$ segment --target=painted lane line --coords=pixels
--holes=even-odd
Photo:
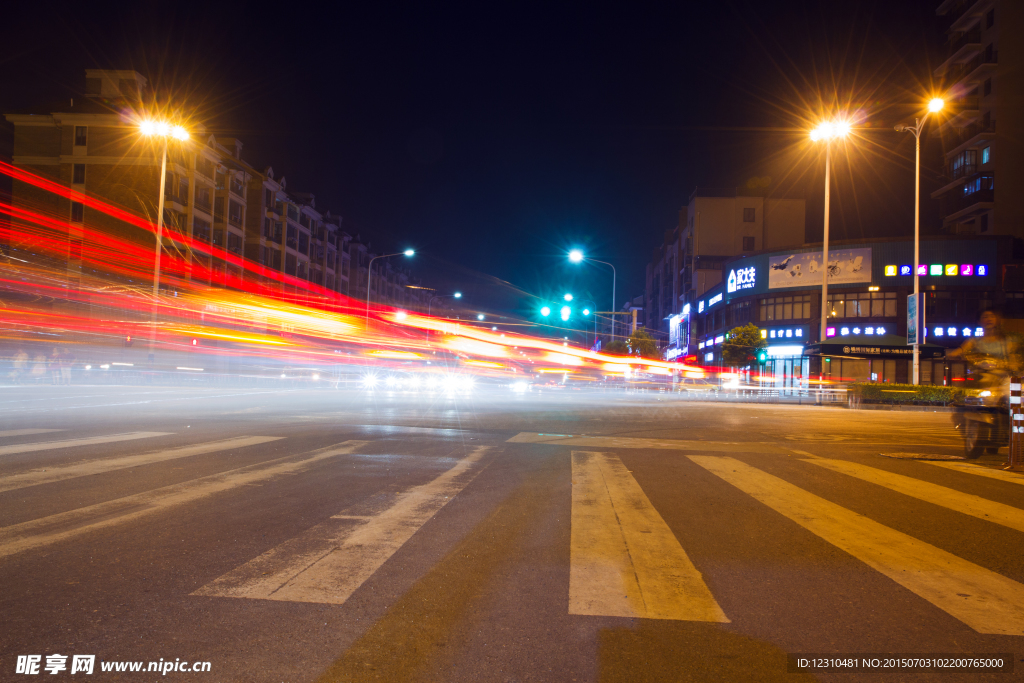
[[[61,410],[68,410],[88,408],[98,408],[131,405],[141,405],[173,401],[221,398],[234,398],[253,395],[272,394],[292,393],[296,390],[275,390],[271,391],[265,391],[225,394],[213,395],[188,395],[171,398],[101,404],[92,403],[88,404],[49,408],[43,407],[37,407],[9,410],[0,410],[0,413],[7,413],[33,411],[38,412],[55,412]]]
[[[132,456],[88,461],[60,467],[49,467],[44,470],[33,470],[0,478],[0,492],[117,470],[203,454],[260,444],[278,440],[284,437],[244,436]]]
[[[83,446],[118,442],[169,435],[173,433],[155,432],[143,432],[142,431],[67,440],[0,446],[0,455],[6,455]]]
[[[549,434],[522,432],[507,440],[506,443],[522,443],[556,445],[576,447],[679,450],[710,452],[757,452],[788,453],[791,449],[782,447],[777,444],[768,442],[737,442],[652,439],[631,437],[597,436],[584,436]]]
[[[600,452],[572,451],[572,483],[569,600],[569,614],[728,623],[728,619],[671,530],[618,457]]]
[[[957,462],[941,461],[920,461],[932,465],[942,467],[962,472],[1017,484],[1024,485],[1024,475],[1010,471],[998,470],[978,465]]]
[[[61,429],[18,429],[12,430],[0,431],[0,437],[12,437],[17,436],[41,434],[45,433],[62,432],[67,430]]]
[[[489,448],[482,445],[459,461],[450,469],[428,483],[414,487],[396,496],[393,503],[380,513],[368,517],[339,514],[253,559],[195,591],[192,595],[332,604],[342,604],[429,520],[472,481],[481,469],[474,468]]]
[[[819,497],[774,476],[729,457],[689,456],[691,460],[827,542],[846,552],[980,633],[1024,636],[1024,585]]]
[[[875,484],[914,498],[1020,531],[1024,531],[1024,510],[929,482],[848,461],[817,458],[803,461]]]
[[[176,484],[6,527],[0,528],[0,557],[70,539],[87,532],[135,520],[147,515],[249,484],[274,478],[280,475],[305,471],[311,466],[321,461],[341,455],[346,455],[369,442],[362,441],[347,441],[340,444],[299,456],[291,455]]]

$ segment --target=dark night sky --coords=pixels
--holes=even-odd
[[[606,273],[567,265],[564,252],[575,245],[619,268],[619,300],[641,291],[644,265],[696,185],[735,187],[753,176],[771,176],[775,190],[808,197],[808,238],[820,239],[822,162],[802,131],[814,115],[838,102],[858,112],[864,130],[854,146],[836,156],[833,223],[834,237],[912,234],[912,137],[892,132],[930,88],[929,75],[941,58],[941,21],[933,14],[939,0],[731,2],[637,4],[501,3],[391,5],[382,3],[293,4],[137,2],[120,6],[21,2],[5,25],[5,53],[0,63],[0,105],[4,111],[32,109],[70,96],[84,85],[84,68],[135,68],[215,132],[241,137],[246,160],[286,175],[290,189],[315,192],[319,208],[343,214],[348,230],[373,235],[383,248],[413,246],[421,252],[415,267],[426,279],[464,287],[494,276],[541,295],[569,288],[608,300]],[[936,183],[940,150],[935,138],[926,148],[925,192]],[[926,203],[924,226],[935,226],[937,212]]]

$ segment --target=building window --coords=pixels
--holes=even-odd
[[[272,210],[275,208],[275,204],[272,191],[268,188],[265,188],[265,203],[268,210]]]
[[[991,147],[986,147],[982,149],[981,158],[981,163],[986,164],[990,162]]]
[[[304,255],[309,255],[309,237],[307,233],[300,231],[299,234],[299,238],[298,251]]]
[[[979,217],[979,233],[986,233],[989,228],[989,214],[985,213]]]
[[[298,229],[291,225],[288,225],[286,232],[286,246],[293,249],[298,249]]]
[[[206,242],[209,242],[211,238],[211,227],[210,223],[195,216],[193,218],[193,238]]]
[[[77,146],[85,146],[87,143],[87,126],[75,126],[74,137],[74,144]]]
[[[286,274],[295,276],[296,271],[297,259],[295,255],[291,254],[286,254],[285,261],[285,270]]]
[[[743,222],[755,222],[755,208],[743,208]]]
[[[84,222],[84,204],[80,202],[71,202],[71,222],[78,223]]]
[[[897,296],[895,292],[845,292],[829,295],[829,317],[840,319],[863,317],[880,318],[897,318]]]
[[[987,78],[983,83],[983,95],[986,96],[990,95],[992,91],[992,78]]]
[[[995,12],[994,8],[988,11],[986,15],[986,28],[990,28],[994,25],[995,21]]]
[[[976,150],[966,150],[952,159],[950,162],[950,170],[951,178],[955,180],[964,177],[974,174],[977,170],[977,154]]]
[[[802,319],[810,318],[811,294],[761,299],[760,304],[760,321],[768,321]]]
[[[742,238],[743,248],[742,246],[743,251],[755,251],[755,238],[752,236],[745,236]]]
[[[73,171],[72,184],[85,184],[85,164],[73,164]]]
[[[241,227],[243,223],[243,209],[241,204],[230,199],[229,204],[229,221],[234,225]]]
[[[242,237],[229,231],[227,235],[227,247],[230,252],[240,255],[242,251]]]

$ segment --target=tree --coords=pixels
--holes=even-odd
[[[603,347],[603,352],[615,355],[629,355],[630,351],[626,342],[620,340],[616,340]]]
[[[642,329],[637,329],[627,340],[627,344],[632,355],[648,358],[657,358],[661,355],[656,341]]]
[[[751,322],[743,326],[734,328],[727,334],[727,338],[722,344],[722,357],[725,364],[732,367],[745,367],[757,362],[758,351],[766,347],[767,343],[761,335],[760,329]]]

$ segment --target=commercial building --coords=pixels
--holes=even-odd
[[[821,247],[812,245],[733,258],[724,262],[725,281],[711,288],[671,320],[672,342],[666,355],[670,358],[685,356],[705,366],[722,367],[722,349],[731,329],[751,322],[758,326],[767,344],[766,374],[780,387],[807,388],[809,380],[906,382],[911,375],[912,347],[907,344],[907,298],[913,291],[913,241],[904,239],[843,241],[830,244],[826,338],[820,339],[822,263]],[[945,351],[979,334],[978,319],[980,311],[992,305],[1003,306],[1010,314],[1019,315],[1024,305],[1024,278],[1020,277],[1020,254],[1015,254],[1015,240],[1008,237],[928,237],[921,242],[921,290],[925,295],[926,344],[921,349],[921,383],[940,384],[964,378],[963,363],[945,361]]]
[[[948,20],[946,60],[933,72],[946,89],[948,105],[940,126],[945,155],[945,184],[931,195],[939,201],[945,233],[1024,236],[1024,120],[1024,45],[1020,39],[1024,32],[1024,4],[1018,0],[946,0],[937,7],[937,13]]]
[[[781,248],[787,245],[804,243],[805,201],[801,199],[768,197],[760,183],[751,183],[757,187],[733,188],[696,188],[689,198],[687,206],[680,210],[678,226],[665,232],[662,245],[655,249],[646,272],[645,307],[648,331],[658,335],[664,343],[670,336],[668,320],[671,316],[679,314],[687,303],[692,304],[707,291],[722,282],[724,263],[733,256]]]

